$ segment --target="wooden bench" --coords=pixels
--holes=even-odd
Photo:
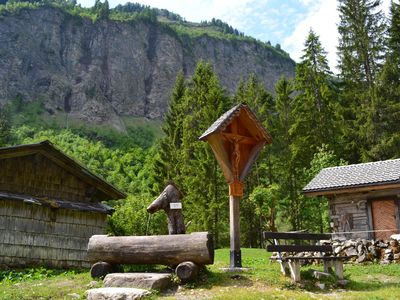
[[[333,250],[332,245],[320,245],[319,240],[331,240],[331,234],[321,234],[298,232],[263,232],[264,240],[272,240],[274,244],[267,245],[267,252],[277,252],[279,257],[275,260],[280,261],[282,273],[287,276],[291,276],[292,280],[296,282],[300,281],[300,273],[301,261],[306,261],[321,260],[324,264],[324,272],[329,274],[333,266],[336,275],[339,280],[343,280],[343,261],[349,258],[347,257],[332,256]],[[319,252],[319,255],[303,256],[295,255],[301,252]],[[277,242],[280,240],[295,240],[296,244],[287,244],[281,245]],[[287,252],[289,255],[282,257],[282,252]],[[309,244],[304,244],[304,241],[309,241]]]

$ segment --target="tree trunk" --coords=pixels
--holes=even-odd
[[[176,266],[182,262],[189,261],[193,262],[199,265],[209,264],[213,264],[214,256],[214,249],[212,239],[212,235],[207,232],[196,232],[198,233],[173,235],[149,236],[127,236],[113,237],[102,235],[95,235],[90,238],[88,246],[88,260],[92,263],[103,261],[112,264],[161,264],[171,266]]]
[[[188,261],[187,262],[183,262],[178,265],[175,270],[176,275],[177,275],[182,282],[183,283],[189,282],[197,277],[199,270],[199,266],[192,262]]]

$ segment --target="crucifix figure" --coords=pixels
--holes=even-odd
[[[240,199],[243,195],[243,185],[244,179],[250,170],[250,168],[257,158],[260,151],[266,143],[270,144],[272,141],[270,134],[264,129],[248,106],[244,104],[239,104],[225,113],[217,120],[204,133],[199,139],[208,141],[229,185],[230,228],[230,268],[238,268],[242,267],[241,262],[240,237],[240,226],[239,221],[240,217],[239,206]]]

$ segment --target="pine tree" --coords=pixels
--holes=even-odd
[[[159,146],[158,156],[155,162],[155,174],[159,177],[155,180],[160,184],[157,187],[158,190],[162,190],[162,186],[168,181],[174,181],[177,185],[180,180],[180,173],[179,159],[181,152],[183,133],[183,122],[185,115],[183,103],[187,86],[182,71],[177,76],[174,88],[173,89],[169,104],[169,108],[166,114],[162,129],[165,135],[161,140]]]
[[[347,82],[369,87],[373,87],[375,83],[376,77],[382,62],[382,54],[386,29],[383,12],[379,8],[381,4],[381,0],[339,0],[339,4],[340,22],[338,28],[340,38],[338,50],[339,58],[339,68],[343,79]]]
[[[291,125],[289,131],[289,140],[284,141],[283,146],[291,148],[289,153],[287,149],[284,157],[286,161],[287,166],[282,166],[284,172],[282,175],[283,180],[282,185],[287,192],[286,195],[286,205],[292,208],[289,215],[293,229],[303,229],[309,202],[303,200],[299,192],[304,182],[301,181],[305,169],[309,168],[312,159],[314,155],[322,145],[335,145],[337,138],[337,117],[336,113],[338,105],[335,88],[332,82],[332,75],[326,57],[326,53],[321,44],[317,35],[311,29],[306,40],[303,52],[302,60],[296,67],[296,74],[294,83],[297,94],[294,98],[291,108]],[[285,106],[287,101],[277,104],[281,106],[280,110],[284,109],[284,104]],[[290,123],[285,126],[286,131]]]
[[[317,149],[323,144],[335,144],[336,125],[335,118],[335,106],[337,106],[334,87],[331,80],[331,72],[327,61],[326,54],[316,34],[311,29],[306,40],[303,52],[302,60],[296,67],[295,86],[298,93],[293,104],[293,124],[290,131],[293,141],[291,148],[293,155],[293,159],[297,162],[299,167],[304,167],[308,165]]]
[[[181,169],[181,181],[182,191],[185,196],[184,201],[186,217],[185,218],[192,221],[190,230],[207,230],[214,233],[215,244],[219,245],[223,242],[219,232],[229,233],[227,229],[221,230],[227,225],[228,197],[227,185],[210,147],[207,143],[198,141],[199,136],[221,115],[230,108],[230,103],[213,70],[211,65],[203,62],[199,62],[185,92],[182,110],[184,114],[183,118],[182,145],[178,164]]]
[[[348,108],[345,112],[345,117],[348,125],[345,129],[347,137],[347,152],[354,154],[349,158],[351,162],[356,162],[361,159],[365,161],[370,159],[367,154],[367,150],[378,142],[378,135],[376,126],[378,117],[377,113],[379,104],[377,99],[376,82],[376,78],[382,65],[386,27],[383,13],[379,8],[381,4],[381,0],[339,0],[340,23],[338,28],[340,36],[338,51],[340,76],[343,81],[343,89],[341,95],[344,106]]]
[[[273,153],[273,159],[272,164],[275,169],[275,180],[279,185],[282,196],[278,204],[279,210],[285,219],[287,219],[292,229],[298,230],[299,226],[299,209],[300,205],[297,193],[298,186],[297,175],[292,153],[290,147],[293,142],[293,138],[290,132],[294,122],[293,110],[294,102],[293,94],[294,92],[294,83],[286,78],[282,76],[275,86],[275,104],[276,116],[273,122],[273,131],[271,132],[274,139],[270,149]]]
[[[379,105],[377,108],[378,121],[376,127],[378,137],[377,142],[368,152],[368,156],[375,160],[381,160],[393,158],[398,158],[400,155],[400,70],[400,4],[396,3],[392,0],[390,10],[390,21],[388,33],[388,46],[385,63],[380,74],[378,82],[378,93]]]

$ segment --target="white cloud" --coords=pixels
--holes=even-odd
[[[317,0],[310,4],[311,1],[305,0],[299,0],[305,4],[309,4],[310,7],[308,12],[304,19],[297,24],[295,30],[283,40],[283,49],[290,53],[291,57],[296,61],[299,61],[304,47],[304,43],[311,27],[320,38],[321,44],[327,52],[327,57],[332,71],[336,72],[337,60],[337,49],[339,38],[337,27],[339,21],[339,14],[337,10],[337,2],[334,0]],[[383,0],[381,9],[387,16],[391,0]]]
[[[336,48],[338,41],[337,23],[339,22],[339,15],[337,11],[337,4],[335,0],[319,0],[314,2],[308,13],[296,26],[295,30],[283,40],[283,49],[289,52],[291,56],[295,61],[299,61],[304,47],[304,43],[309,32],[310,28],[312,28],[320,38],[321,43],[327,52],[327,56],[332,70],[336,65]]]

